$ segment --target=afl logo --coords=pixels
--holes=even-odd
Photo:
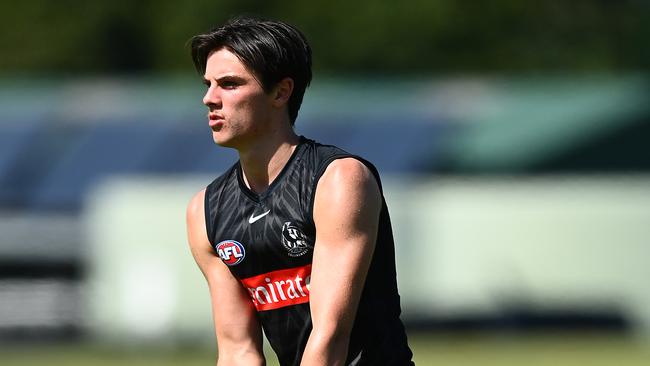
[[[310,246],[307,241],[307,238],[305,234],[301,232],[297,225],[290,222],[285,222],[282,228],[282,240],[283,246],[287,249],[289,256],[294,257],[302,256],[308,252],[310,248]]]
[[[240,243],[236,241],[232,240],[228,240],[218,243],[215,248],[218,254],[222,261],[229,266],[233,266],[238,264],[243,261],[245,255],[245,251],[244,246]]]

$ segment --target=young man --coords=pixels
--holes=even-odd
[[[413,365],[400,315],[401,311],[396,283],[394,248],[390,223],[377,172],[370,163],[335,147],[320,144],[296,135],[293,128],[305,90],[311,80],[311,50],[304,37],[297,29],[285,23],[241,18],[232,20],[208,33],[195,36],[191,42],[192,54],[197,70],[202,73],[207,90],[202,102],[208,107],[209,124],[215,143],[238,150],[240,160],[192,199],[187,210],[188,235],[191,251],[209,285],[218,347],[218,365],[263,365],[262,328],[282,365]]]

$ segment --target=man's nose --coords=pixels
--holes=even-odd
[[[221,99],[217,92],[216,88],[210,87],[206,92],[203,98],[203,103],[207,106],[209,107],[214,106],[219,106],[221,103]]]

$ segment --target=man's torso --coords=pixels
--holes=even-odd
[[[205,201],[208,236],[214,249],[228,266],[231,272],[248,291],[264,330],[282,365],[298,365],[312,328],[309,303],[311,268],[316,231],[312,213],[316,183],[331,160],[352,156],[336,147],[321,145],[303,138],[283,170],[263,194],[255,194],[244,183],[239,165],[234,166],[208,186]],[[371,364],[373,343],[379,343],[376,347],[395,346],[387,344],[398,341],[396,352],[399,359],[411,358],[399,316],[399,298],[395,281],[394,252],[389,218],[384,203],[376,249],[361,300],[350,344],[350,360],[357,358],[356,364]],[[375,168],[365,162],[378,179]],[[385,327],[376,325],[377,321],[386,321]]]

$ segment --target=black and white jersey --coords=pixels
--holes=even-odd
[[[249,294],[267,338],[277,355],[281,365],[299,365],[312,328],[309,303],[311,270],[316,231],[313,216],[314,197],[317,183],[327,166],[335,159],[353,157],[364,163],[373,173],[381,187],[378,174],[373,165],[334,146],[323,145],[301,137],[300,143],[281,172],[264,193],[256,194],[247,187],[243,180],[241,166],[237,163],[207,186],[205,196],[205,212],[208,237],[215,251]],[[405,331],[399,317],[401,311],[396,281],[394,246],[390,220],[383,197],[376,246],[360,301],[350,340],[347,365],[412,365],[412,353],[408,346]]]

